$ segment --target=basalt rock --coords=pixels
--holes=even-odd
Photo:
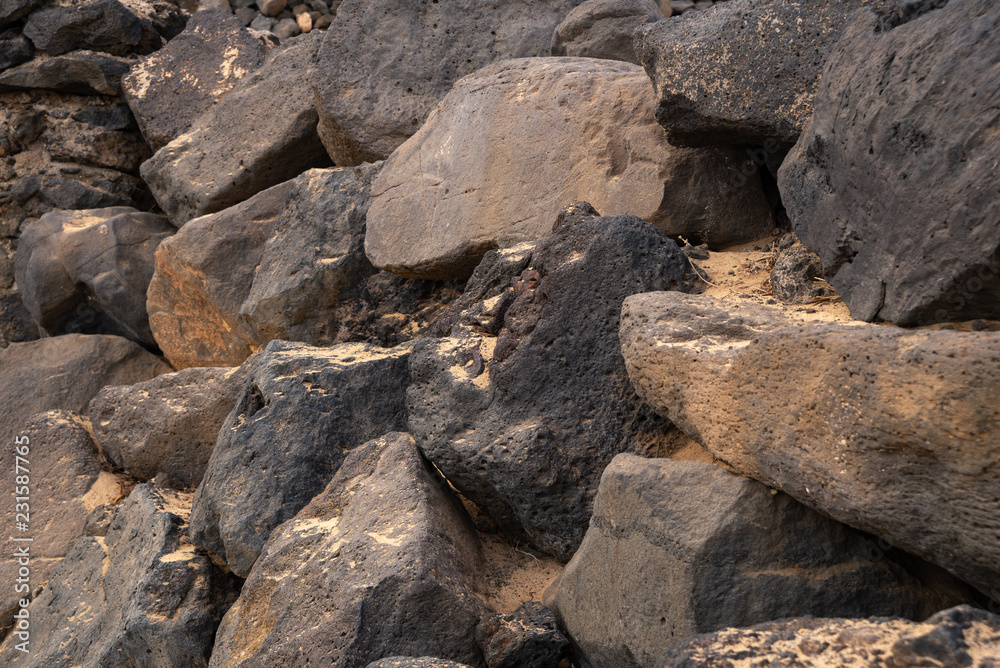
[[[636,28],[646,23],[660,21],[665,18],[658,5],[652,0],[587,0],[572,10],[552,34],[551,55],[610,59],[639,64],[633,45],[633,34]]]
[[[126,59],[89,51],[76,51],[64,55],[46,59],[35,60],[0,73],[0,92],[20,90],[45,89],[63,93],[83,95],[121,95],[121,78],[130,68],[131,62]]]

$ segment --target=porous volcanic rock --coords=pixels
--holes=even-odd
[[[521,605],[512,613],[491,616],[483,620],[477,629],[477,636],[482,647],[487,666],[491,668],[551,668],[558,665],[570,656],[570,643],[560,630],[555,616],[551,610],[538,601],[531,601]]]
[[[121,95],[121,79],[129,70],[131,62],[127,59],[89,51],[77,51],[52,58],[31,61],[0,73],[0,92],[24,90],[46,89],[64,93],[84,95]]]
[[[551,47],[551,55],[611,59],[639,64],[633,45],[633,32],[642,24],[664,20],[664,16],[656,2],[652,0],[587,0],[571,11],[553,33]]]

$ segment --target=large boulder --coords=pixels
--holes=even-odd
[[[262,67],[244,77],[185,132],[155,153],[141,168],[141,173],[163,210],[178,227],[195,217],[219,211],[245,200],[257,193],[296,176],[309,168],[328,166],[330,162],[316,133],[317,116],[307,79],[323,34],[311,33],[290,41],[269,53]]]
[[[548,55],[553,29],[580,0],[553,0],[541,3],[524,0],[441,0],[429,3],[424,0],[389,1],[346,0],[337,7],[336,18],[327,33],[312,80],[320,119],[320,135],[336,165],[352,165],[386,158],[419,128],[456,81],[498,60]]]
[[[146,313],[146,290],[153,275],[155,251],[161,242],[176,231],[165,217],[141,212],[129,207],[114,207],[102,209],[77,211],[56,211],[46,214],[22,232],[15,258],[16,278],[24,303],[42,332],[52,335],[72,332],[114,334],[126,337],[148,347],[156,347]]]
[[[760,238],[774,225],[754,164],[746,154],[733,149],[679,149],[668,146],[663,129],[653,119],[654,98],[646,75],[637,65],[609,60],[566,58],[532,58],[494,64],[458,82],[419,131],[389,157],[373,186],[365,248],[374,266],[407,276],[423,278],[466,278],[487,251],[546,236],[559,209],[571,201],[586,200],[602,212],[634,214],[670,233],[702,237],[714,246]],[[739,188],[726,185],[738,177],[743,181]],[[747,179],[740,170],[746,166],[753,176]]]
[[[726,144],[762,145],[774,155],[787,150],[794,144],[813,111],[813,100],[825,61],[853,12],[866,5],[887,5],[894,0],[799,0],[795,2],[773,2],[769,0],[730,0],[703,12],[641,26],[635,33],[634,47],[656,90],[656,115],[672,142],[687,146]]]
[[[130,385],[172,370],[170,366],[135,343],[117,336],[70,334],[21,343],[13,343],[0,351],[0,406],[4,407],[0,421],[0,440],[8,444],[25,421],[35,414],[56,409],[86,414],[91,399],[106,385]]]
[[[766,665],[794,665],[803,668],[826,668],[830,666],[866,665],[872,668],[891,668],[897,666],[991,666],[1000,662],[1000,616],[963,605],[937,613],[922,623],[890,618],[850,619],[806,618],[770,622],[743,629],[728,629],[691,638],[674,646],[661,657],[657,668],[686,668],[691,666]]]
[[[242,393],[244,376],[239,368],[209,368],[184,369],[132,385],[106,387],[90,402],[90,415],[95,436],[107,458],[130,475],[141,480],[157,479],[158,484],[168,481],[173,485],[184,488],[194,488],[200,483],[215,445],[219,430]]]
[[[784,494],[774,494],[764,485],[705,463],[619,455],[604,471],[587,537],[556,583],[550,603],[573,641],[575,659],[585,666],[652,667],[667,648],[688,637],[733,626],[747,626],[779,618],[812,615],[855,617],[890,615],[919,619],[963,600],[959,589],[953,594],[926,589],[921,581],[883,553],[870,538],[811,510]]]
[[[410,354],[409,348],[383,349],[365,344],[344,344],[323,350],[300,344],[276,341],[246,363],[244,389],[237,404],[224,423],[193,503],[192,540],[212,553],[238,575],[246,578],[273,529],[293,516],[330,482],[349,451],[376,436],[406,427],[405,390],[409,380],[407,365]]]
[[[644,24],[664,20],[664,16],[657,3],[652,0],[587,0],[571,11],[553,33],[551,47],[551,55],[611,59],[639,64],[633,45],[633,34],[636,28]]]
[[[40,595],[27,608],[29,615],[29,653],[20,652],[15,645],[24,640],[14,630],[0,646],[0,663],[31,668],[49,668],[55,666],[127,666],[207,668],[216,626],[232,598],[232,583],[187,541],[184,531],[191,496],[173,493],[145,484],[134,489],[125,504],[116,512],[105,537],[83,537],[74,544]]]
[[[423,458],[409,435],[394,432],[353,450],[329,485],[293,518],[274,533],[246,581],[241,596],[223,620],[212,657],[212,668],[258,665],[320,665],[338,668],[359,667],[387,655],[439,656],[480,667],[484,665],[474,630],[486,608],[477,591],[483,562],[475,529],[446,483]]]
[[[1000,511],[997,431],[1000,427],[1000,333],[916,330],[862,325],[803,323],[783,315],[780,309],[751,304],[727,305],[710,297],[663,292],[629,297],[622,309],[621,343],[629,375],[641,397],[709,451],[741,473],[782,490],[804,504],[853,527],[876,534],[896,546],[942,566],[992,597],[1000,597]]]
[[[24,90],[50,90],[64,93],[84,95],[121,95],[122,76],[128,72],[132,63],[127,59],[89,51],[77,51],[48,59],[38,59],[4,71],[0,76],[0,92]]]
[[[682,252],[661,231],[630,215],[608,217],[587,216],[533,245],[488,254],[470,281],[467,293],[476,297],[455,302],[459,314],[449,314],[452,336],[419,342],[410,364],[412,383],[407,395],[410,429],[424,453],[460,491],[493,518],[503,532],[530,539],[547,552],[568,560],[583,538],[602,469],[618,452],[659,452],[670,423],[658,418],[638,400],[627,376],[616,336],[622,300],[629,294],[651,290],[688,288],[690,267]]]
[[[5,27],[9,24],[14,22],[28,14],[40,4],[42,0],[0,0],[0,27]]]
[[[992,43],[1000,27],[1000,6],[988,0],[958,0],[948,3],[910,3],[924,10],[904,15],[866,11],[858,15],[830,56],[816,99],[816,114],[778,173],[783,200],[798,237],[821,258],[827,277],[858,320],[885,320],[906,326],[981,318],[1000,319],[1000,171],[995,140],[995,111],[1000,102],[1000,54]]]

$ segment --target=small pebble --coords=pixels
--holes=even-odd
[[[255,30],[270,31],[273,25],[273,21],[270,17],[258,15],[252,21],[249,27]]]
[[[240,19],[244,26],[249,26],[258,15],[256,11],[248,7],[243,7],[235,11],[236,17]]]
[[[272,31],[282,42],[296,35],[300,34],[300,29],[298,24],[294,19],[286,18],[287,19],[282,19],[273,27]]]
[[[267,16],[276,16],[285,10],[287,4],[286,0],[257,0],[258,7],[263,14]]]
[[[293,17],[297,17],[304,13],[308,12],[309,8],[303,4],[299,4],[295,6],[291,9]]]
[[[297,22],[298,26],[302,33],[309,33],[313,29],[312,16],[307,12],[299,14],[297,18]]]
[[[318,19],[314,20],[313,28],[319,30],[324,30],[329,27],[332,22],[332,17],[328,15],[321,15]]]

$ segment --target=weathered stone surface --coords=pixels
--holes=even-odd
[[[755,167],[747,155],[734,149],[679,149],[668,146],[663,129],[653,121],[654,100],[647,77],[636,64],[594,59],[538,58],[496,63],[458,82],[423,127],[388,159],[373,186],[365,248],[373,265],[408,277],[437,278],[467,278],[486,251],[546,236],[560,208],[573,200],[587,200],[603,213],[632,213],[672,234],[704,234],[712,244],[759,238],[774,225]],[[736,188],[725,185],[748,164],[752,175]]]
[[[296,176],[309,168],[328,166],[330,162],[316,133],[317,115],[307,80],[322,36],[316,33],[293,40],[270,52],[261,68],[241,78],[236,86],[195,122],[188,131],[162,148],[141,166],[141,172],[161,207],[178,227],[195,217],[219,211],[245,200],[257,193]]]
[[[222,9],[195,12],[184,31],[160,50],[136,63],[123,82],[124,96],[135,115],[144,136],[154,150],[158,150],[188,130],[195,121],[236,85],[241,78],[261,67],[266,53],[265,45],[250,33],[236,17]]]
[[[222,426],[203,479],[196,493],[192,521],[192,541],[213,553],[235,573],[246,578],[273,529],[296,514],[328,484],[351,449],[386,432],[406,428],[405,390],[409,380],[407,368],[409,348],[382,349],[364,344],[345,344],[325,349],[275,340],[258,356],[246,362],[246,383],[239,401]]]
[[[579,0],[557,0],[541,3],[518,0],[443,0],[432,4],[419,0],[396,1],[346,0],[337,9],[337,19],[327,32],[312,81],[320,118],[319,131],[327,150],[337,165],[350,165],[384,159],[421,127],[434,107],[459,79],[499,60],[549,55],[552,31]]]
[[[50,335],[75,332],[93,334],[116,334],[150,347],[156,347],[146,315],[146,290],[153,274],[154,254],[158,244],[176,231],[165,217],[140,212],[126,206],[94,210],[50,212],[28,227],[22,234],[15,259],[17,281],[24,303],[41,330]]]
[[[103,386],[133,384],[173,370],[166,363],[129,340],[114,336],[70,334],[22,343],[13,343],[0,351],[0,406],[4,406],[0,421],[0,439],[8,444],[26,420],[37,413],[58,409],[85,415],[91,400]]]
[[[418,343],[409,367],[413,379],[407,397],[410,430],[426,455],[459,490],[495,520],[502,531],[528,537],[547,552],[568,559],[583,538],[601,472],[614,455],[623,451],[657,451],[669,426],[638,401],[626,375],[617,337],[620,306],[626,295],[649,290],[687,288],[689,265],[682,252],[663,233],[631,215],[587,219],[564,227],[536,245],[488,254],[466,289],[481,296],[477,303],[457,302],[466,312],[449,318],[456,323],[450,337]]]
[[[34,48],[30,41],[26,39],[23,35],[17,35],[16,37],[0,40],[0,71],[16,66],[31,60],[34,55]]]
[[[729,629],[688,639],[667,651],[657,665],[661,668],[684,668],[697,665],[795,665],[804,668],[823,668],[834,665],[865,665],[874,668],[890,668],[896,666],[990,666],[1000,662],[1000,616],[962,605],[934,615],[922,623],[898,619],[793,619],[766,623],[743,629]]]
[[[477,637],[483,650],[485,660],[488,668],[552,668],[559,665],[560,661],[569,657],[570,643],[558,628],[556,618],[551,610],[539,602],[527,602],[512,613],[493,616],[483,620],[477,629]]]
[[[927,12],[942,3],[922,3],[926,12],[902,23],[892,13],[861,12],[831,54],[816,100],[816,114],[778,174],[782,195],[797,236],[821,257],[827,278],[850,308],[854,319],[883,320],[907,326],[979,318],[1000,319],[1000,166],[997,162],[995,109],[1000,103],[1000,55],[991,43],[1000,28],[1000,6],[988,0],[961,0]]]
[[[232,585],[208,560],[188,543],[184,531],[191,497],[144,485],[135,488],[122,508],[115,514],[106,537],[84,537],[74,544],[40,595],[30,604],[30,653],[24,655],[15,648],[18,638],[13,632],[0,647],[0,663],[35,668],[62,666],[171,666],[207,667],[215,628],[231,598]]]
[[[89,51],[77,51],[68,54],[46,59],[38,59],[0,73],[0,92],[20,90],[45,89],[65,93],[85,95],[119,95],[121,91],[121,80],[132,64],[127,59]]]
[[[382,656],[407,654],[443,656],[477,666],[484,665],[474,631],[485,606],[476,591],[483,561],[475,531],[461,504],[448,492],[447,483],[427,465],[409,434],[391,433],[352,451],[326,489],[272,536],[245,583],[241,597],[223,620],[212,657],[212,668],[235,666],[310,664],[338,667],[363,666]]]
[[[1000,470],[997,465],[1000,394],[1000,333],[915,330],[887,327],[796,323],[772,308],[745,304],[729,306],[711,298],[664,292],[629,297],[622,310],[621,347],[633,383],[642,398],[715,455],[745,475],[782,490],[808,506],[849,525],[877,535],[899,547],[942,566],[992,597],[1000,597]]]
[[[0,292],[0,348],[6,347],[12,343],[31,341],[39,338],[38,328],[24,304],[18,291]]]
[[[813,111],[813,100],[826,57],[840,36],[852,13],[863,6],[886,5],[893,0],[801,0],[794,2],[772,2],[768,0],[729,0],[702,13],[640,27],[635,34],[634,48],[652,80],[658,100],[656,115],[672,142],[687,146],[726,144],[762,145],[770,152],[783,152],[794,144]]]
[[[24,35],[32,41],[36,48],[51,55],[58,55],[77,49],[90,49],[118,55],[151,53],[162,45],[163,39],[151,20],[156,14],[153,4],[126,0],[68,0],[62,3],[50,5],[32,13],[25,24]],[[175,11],[174,22],[180,20]]]
[[[56,161],[110,168],[121,172],[136,173],[142,161],[152,154],[139,133],[132,131],[119,132],[87,128],[71,133],[53,133],[45,138],[46,148],[52,160]]]
[[[368,664],[367,668],[469,668],[468,664],[460,664],[449,660],[432,657],[388,657]]]
[[[553,33],[551,45],[551,55],[611,59],[639,64],[633,45],[633,32],[642,24],[664,20],[664,16],[656,2],[652,0],[587,0],[571,11]]]
[[[817,282],[823,275],[822,264],[818,256],[800,243],[796,242],[780,252],[771,271],[770,278],[773,296],[784,303],[795,304],[805,304],[818,297],[832,296],[833,292],[828,286]]]
[[[141,480],[149,480],[155,477],[162,483],[161,473],[176,487],[195,488],[201,481],[221,426],[243,392],[243,373],[237,368],[193,368],[158,376],[153,379],[128,386],[105,387],[89,405],[95,435],[106,456],[129,474]]]
[[[0,27],[6,26],[25,16],[40,4],[41,0],[0,0]]]
[[[834,616],[896,615],[920,619],[944,607],[963,602],[961,595],[925,589],[921,581],[883,553],[872,539],[811,510],[784,494],[773,494],[766,486],[705,463],[620,455],[605,469],[587,537],[557,582],[551,604],[573,641],[575,659],[585,666],[652,667],[667,648],[691,635],[787,617],[823,614]]]

